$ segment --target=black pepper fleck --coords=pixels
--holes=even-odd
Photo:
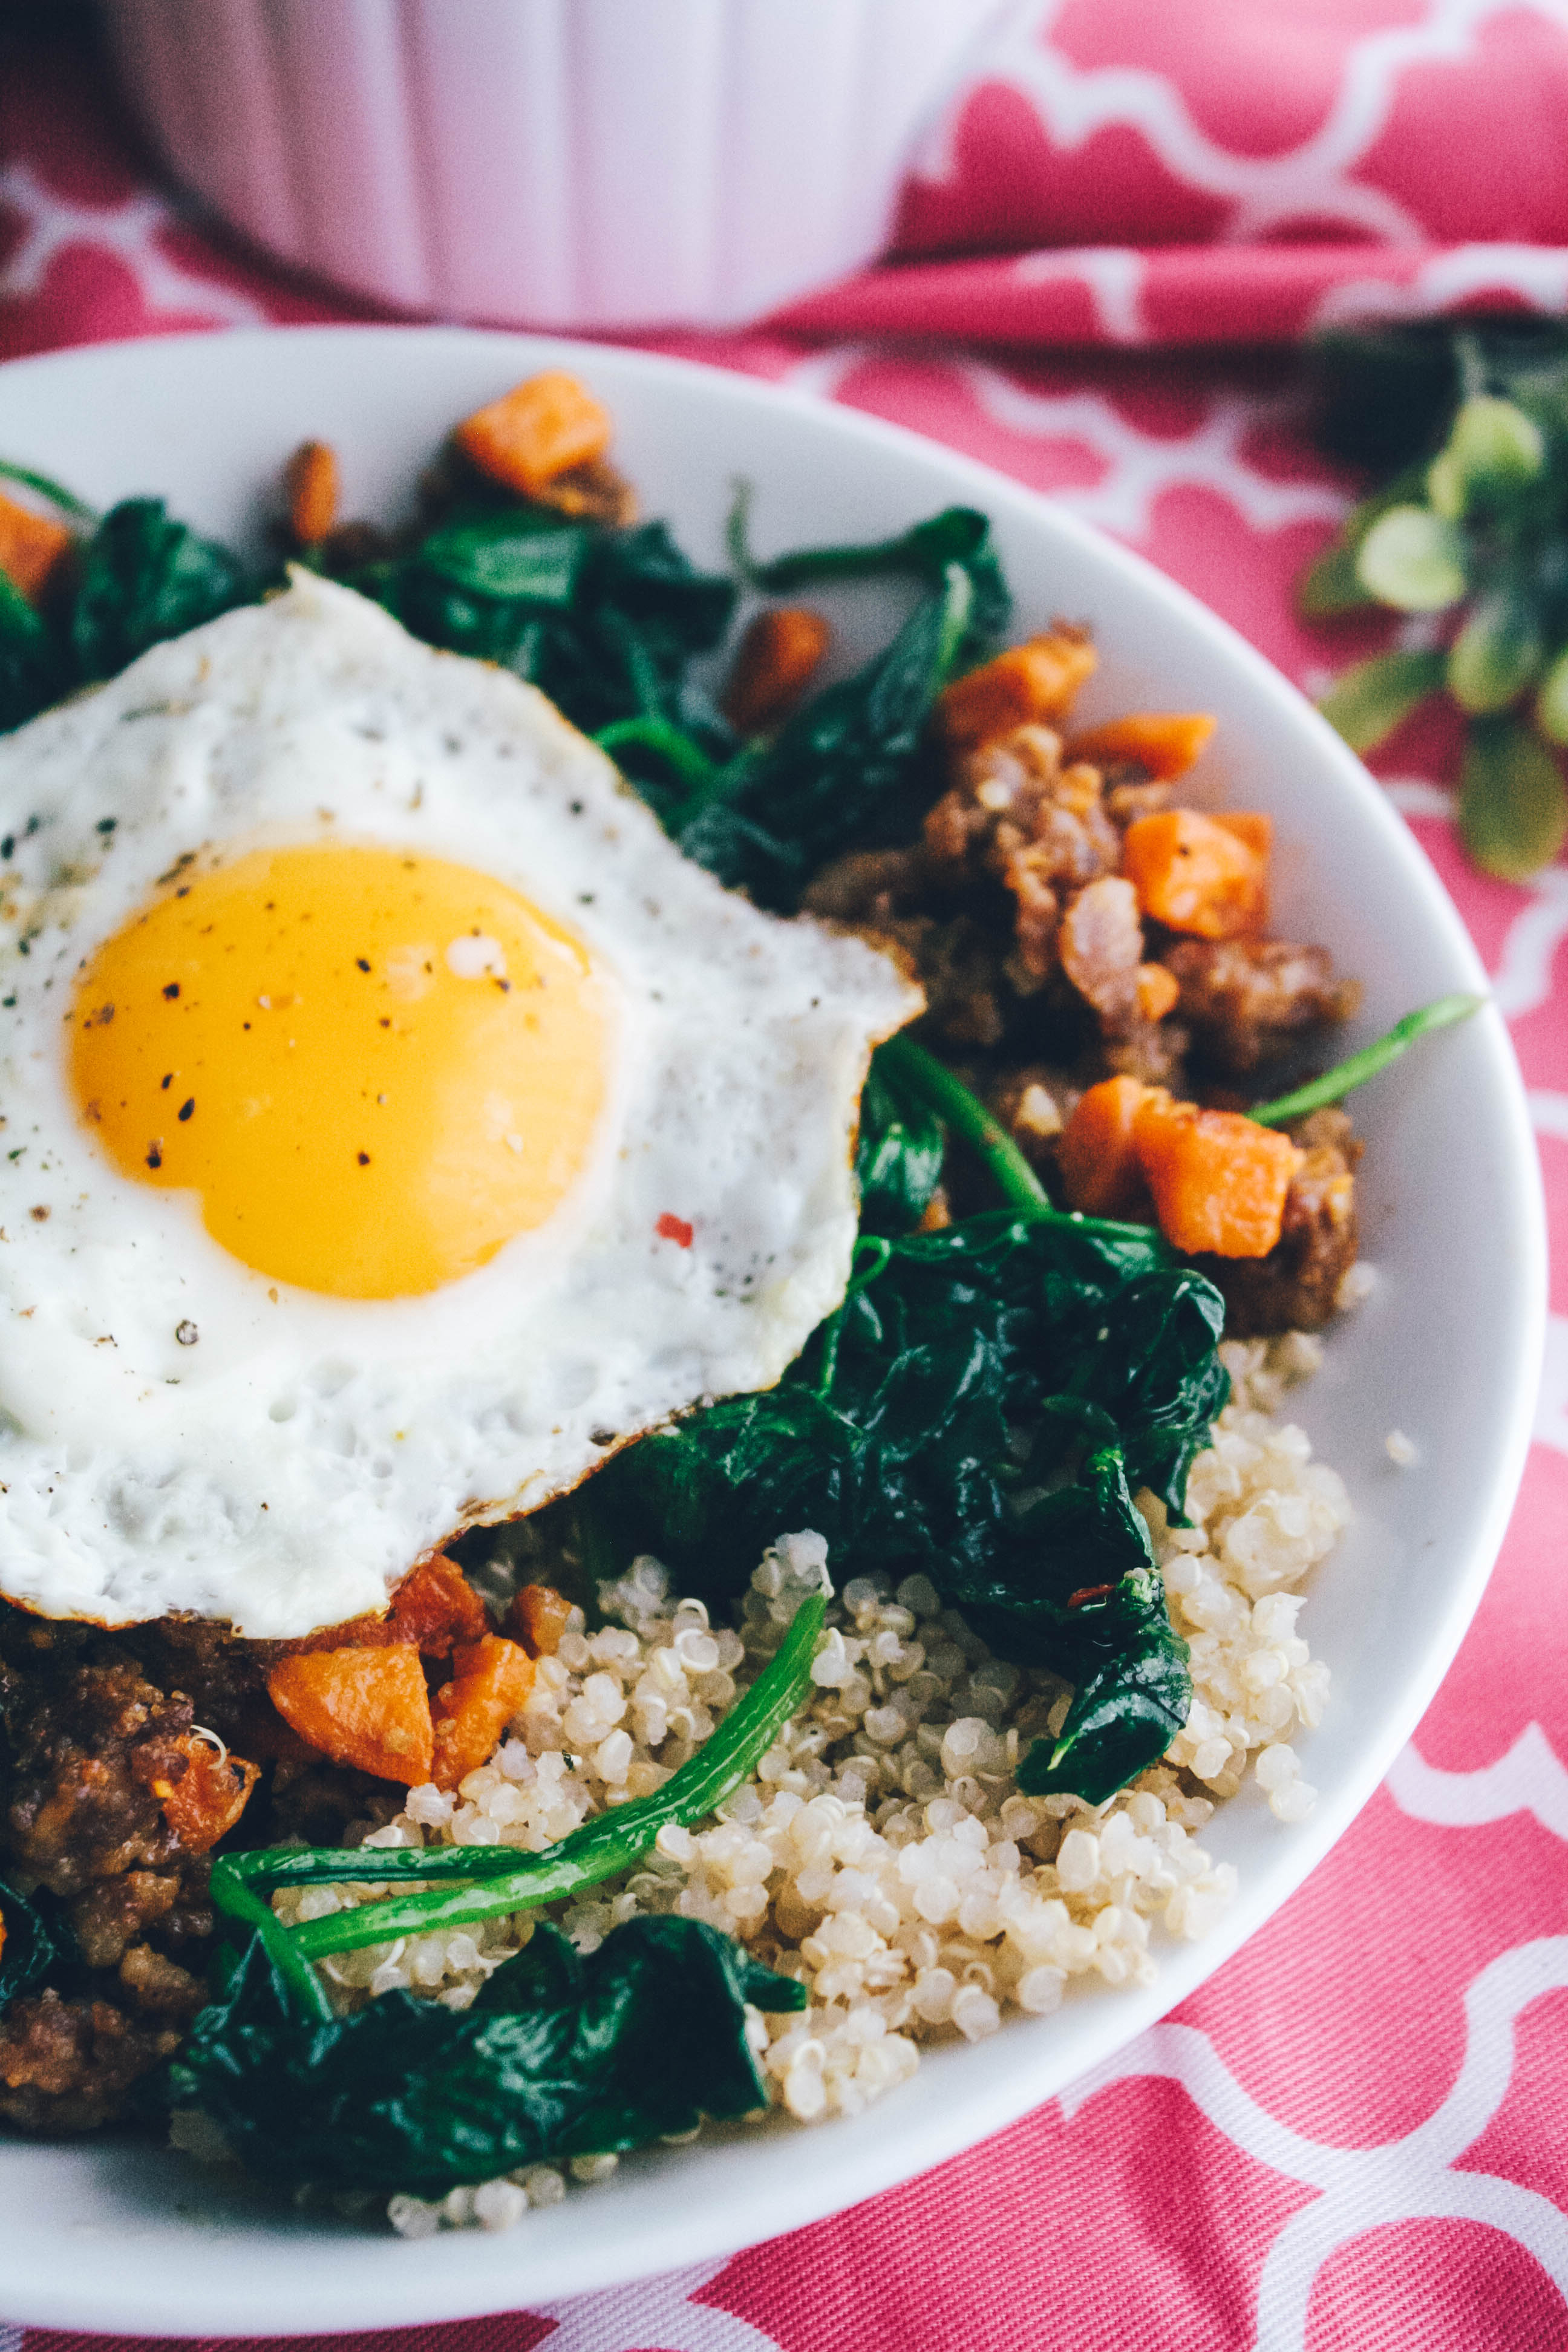
[[[371,1157],[368,1152],[362,1150],[357,1154],[358,1164],[363,1167],[369,1165]]]
[[[162,1155],[160,1148],[155,1143],[149,1150],[146,1155],[145,1163],[150,1170],[157,1171],[162,1165]]]
[[[179,1120],[183,1123],[187,1122],[193,1115],[195,1107],[195,1097],[190,1097],[182,1105],[177,1115]]]
[[[369,973],[371,970],[370,961],[362,957],[356,959],[356,966],[362,972]]]
[[[164,998],[171,1001],[178,998],[180,994],[180,982],[173,982],[164,985],[163,992]]]

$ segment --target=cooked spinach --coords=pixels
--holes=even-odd
[[[620,530],[568,522],[546,510],[521,503],[446,520],[405,552],[347,575],[347,583],[380,602],[416,635],[442,647],[497,662],[539,686],[585,732],[637,717],[697,725],[730,749],[733,739],[687,692],[687,670],[693,660],[720,645],[731,617],[738,590],[730,579],[698,572],[660,521]]]
[[[684,850],[731,886],[746,887],[762,905],[792,907],[808,877],[826,859],[855,844],[910,834],[938,786],[927,727],[936,698],[955,670],[967,638],[975,593],[969,572],[952,562],[938,591],[920,604],[887,648],[854,676],[828,688],[791,719],[765,751],[743,754],[689,796],[665,822]]]
[[[35,1986],[56,1958],[56,1945],[37,1906],[5,1878],[0,1876],[0,1925],[5,1932],[0,1943],[0,2014],[12,2000]]]
[[[1190,1700],[1184,1645],[1169,1626],[1159,1574],[1131,1490],[1148,1485],[1180,1516],[1188,1467],[1229,1391],[1215,1349],[1225,1311],[1218,1293],[1144,1228],[1002,1210],[879,1245],[879,1264],[774,1391],[723,1401],[617,1456],[595,1484],[617,1543],[658,1553],[683,1589],[727,1600],[780,1527],[809,1525],[826,1536],[840,1573],[924,1571],[1005,1657],[1057,1669],[1077,1686],[1071,1715],[1037,1777],[1099,1801],[1161,1753],[1184,1723]]]
[[[932,1200],[942,1178],[945,1154],[945,1139],[941,1122],[929,1105],[900,1080],[896,1069],[880,1055],[874,1057],[862,1094],[856,1164],[862,1234],[900,1234],[917,1225]]]
[[[4,573],[0,572],[0,731],[20,724],[67,693],[74,680],[68,649],[52,625],[21,594]]]
[[[78,683],[110,677],[155,643],[179,635],[247,600],[256,592],[238,562],[226,549],[171,518],[162,499],[134,498],[111,508],[84,548],[70,620],[70,636]]]
[[[732,561],[748,583],[763,593],[784,596],[809,585],[838,580],[910,576],[940,587],[949,565],[957,564],[969,574],[973,593],[964,635],[955,657],[962,667],[983,659],[999,645],[1011,617],[1013,601],[992,541],[990,519],[978,509],[949,507],[891,540],[795,550],[761,563],[752,555],[747,540],[747,498],[742,494],[732,509],[729,534]]]
[[[537,2161],[621,2150],[693,2129],[703,2117],[736,2117],[767,2104],[746,2034],[746,2004],[779,2013],[805,2006],[805,1988],[754,1964],[733,1939],[693,1919],[638,1916],[612,1930],[596,1950],[581,1958],[560,1932],[542,1924],[522,1953],[499,1969],[466,2011],[395,1990],[345,2018],[302,2023],[262,1938],[253,1937],[222,1996],[201,2012],[167,2079],[171,2105],[197,2105],[218,2124],[248,2168],[271,2180],[434,2195]]]

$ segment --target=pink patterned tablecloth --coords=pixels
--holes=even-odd
[[[871,2204],[720,2265],[507,2318],[354,2341],[460,2352],[892,2352],[960,2346],[981,2352],[1528,2352],[1568,2342],[1568,1292],[1559,1280],[1536,1445],[1499,1570],[1456,1667],[1383,1790],[1291,1904],[1193,1999],[1103,2072],[969,2155]],[[995,352],[999,342],[1258,340],[1370,308],[1451,308],[1477,297],[1568,307],[1568,35],[1561,7],[1458,0],[1193,0],[1161,11],[1127,0],[1023,9],[908,190],[905,247],[948,253],[878,272],[763,333],[676,347],[890,417],[983,458],[1128,541],[1208,601],[1310,690],[1326,655],[1291,615],[1289,583],[1345,507],[1345,489],[1306,445],[1289,364]],[[183,219],[122,141],[79,47],[0,49],[0,356],[114,336],[347,315],[342,300],[281,284]],[[1452,735],[1408,729],[1382,764],[1386,786],[1453,893],[1490,970],[1531,1087],[1556,1232],[1568,1223],[1568,869],[1516,888],[1479,878],[1461,863],[1451,821]],[[991,349],[891,349],[867,337],[905,329],[985,335]],[[87,2341],[0,2326],[0,2352],[60,2352]],[[954,248],[1006,243],[1031,254],[955,260]]]

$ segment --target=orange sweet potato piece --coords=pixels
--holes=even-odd
[[[37,604],[44,601],[57,569],[72,546],[72,534],[62,523],[42,516],[0,493],[0,570],[26,600]]]
[[[1193,810],[1175,809],[1140,818],[1129,827],[1124,838],[1123,873],[1134,884],[1142,911],[1173,929],[1212,940],[1228,939],[1256,929],[1264,918],[1267,897],[1267,852],[1244,836],[1237,817],[1222,821]]]
[[[530,1584],[519,1589],[510,1607],[507,1622],[533,1657],[554,1654],[570,1620],[573,1604],[557,1591],[544,1584]]]
[[[1104,768],[1127,763],[1140,765],[1152,780],[1167,782],[1180,778],[1193,764],[1215,729],[1216,719],[1207,713],[1138,713],[1107,722],[1075,739],[1068,755],[1072,761],[1085,761]]]
[[[458,445],[480,470],[526,497],[533,496],[557,477],[601,458],[609,445],[614,428],[609,414],[571,374],[551,370],[528,380],[468,417],[455,429]]]
[[[303,443],[289,458],[284,470],[284,487],[288,498],[289,527],[296,542],[310,548],[328,536],[337,520],[340,489],[339,467],[335,453],[330,445],[313,440]]]
[[[832,636],[831,625],[822,614],[805,607],[778,607],[757,614],[742,637],[721,702],[725,715],[739,734],[748,736],[773,728],[793,709],[823,659]]]
[[[384,1622],[391,1643],[411,1643],[425,1657],[445,1658],[459,1644],[469,1645],[484,1637],[489,1622],[483,1603],[454,1562],[438,1553],[416,1565],[395,1591],[389,1618]]]
[[[1160,1022],[1173,1010],[1180,996],[1180,985],[1174,974],[1163,963],[1146,963],[1139,966],[1137,977],[1137,1008],[1143,1018],[1151,1022]]]
[[[1272,850],[1273,825],[1271,818],[1262,813],[1241,811],[1215,812],[1214,822],[1224,830],[1230,833],[1267,864]]]
[[[1134,1146],[1155,1204],[1159,1228],[1177,1250],[1237,1258],[1265,1257],[1279,1241],[1287,1195],[1301,1155],[1289,1137],[1237,1113],[1205,1109],[1173,1099],[1163,1089],[1148,1089],[1134,1120]]]
[[[268,1691],[278,1712],[311,1748],[339,1763],[411,1786],[429,1781],[434,1756],[434,1734],[429,1702],[418,1652],[411,1642],[379,1647],[353,1647],[289,1655],[274,1666],[268,1677]]]
[[[1129,1076],[1118,1076],[1091,1087],[1080,1098],[1058,1140],[1058,1165],[1069,1207],[1089,1214],[1114,1217],[1147,1216],[1148,1200],[1134,1139],[1135,1122],[1150,1088]]]
[[[436,1692],[433,1778],[437,1787],[452,1790],[491,1756],[506,1727],[525,1701],[534,1678],[534,1661],[520,1644],[488,1633],[478,1643],[454,1653],[454,1679]]]
[[[194,1734],[185,1734],[176,1742],[186,1757],[186,1769],[177,1780],[156,1780],[150,1784],[168,1822],[188,1852],[199,1853],[208,1850],[238,1822],[258,1778],[259,1766],[217,1748],[211,1741]]]
[[[1042,635],[1003,654],[944,688],[936,705],[942,730],[949,744],[961,749],[976,748],[1028,723],[1051,722],[1062,717],[1097,665],[1097,654],[1087,639],[1064,630]]]

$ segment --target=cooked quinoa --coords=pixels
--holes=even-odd
[[[1009,2012],[1050,2013],[1078,1979],[1146,1985],[1156,1975],[1155,1933],[1194,1940],[1215,1925],[1234,1894],[1237,1874],[1199,1842],[1216,1802],[1237,1792],[1250,1769],[1280,1822],[1300,1822],[1315,1801],[1291,1741],[1321,1720],[1330,1676],[1296,1630],[1303,1581],[1351,1518],[1343,1484],[1278,1409],[1288,1389],[1317,1369],[1321,1343],[1300,1333],[1223,1347],[1234,1392],[1189,1480],[1190,1527],[1172,1528],[1152,1496],[1139,1496],[1163,1572],[1173,1620],[1190,1643],[1194,1698],[1188,1724],[1161,1762],[1099,1808],[1068,1794],[1025,1798],[1013,1779],[1019,1754],[1065,1717],[1069,1691],[1057,1676],[997,1660],[924,1578],[856,1577],[836,1597],[812,1672],[817,1693],[703,1830],[667,1827],[643,1865],[549,1913],[584,1951],[637,1912],[676,1912],[732,1931],[761,1961],[810,1988],[806,2011],[750,2021],[772,2101],[801,2122],[854,2114],[914,2072],[923,2042],[988,2037]],[[821,1589],[827,1547],[810,1532],[784,1537],[754,1573],[737,1629],[712,1626],[700,1601],[670,1599],[664,1569],[647,1556],[600,1595],[607,1624],[590,1635],[578,1612],[495,1756],[450,1794],[422,1787],[367,1845],[505,1844],[540,1851],[601,1810],[653,1790],[696,1750],[775,1648],[804,1591]],[[531,1933],[533,1915],[521,1914],[337,1956],[320,1965],[344,2011],[398,1986],[459,2009]],[[388,2214],[404,2235],[471,2224],[498,2229],[616,2168],[611,2156],[457,2189],[439,2202],[394,2197]],[[378,1896],[378,1886],[279,1891],[273,1907],[290,1923]],[[175,2121],[184,2146],[211,2137],[189,2116]]]

